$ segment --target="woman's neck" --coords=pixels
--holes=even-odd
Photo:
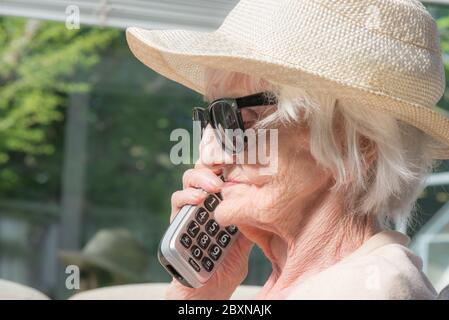
[[[334,195],[327,194],[318,200],[319,206],[303,208],[302,212],[295,212],[295,217],[302,217],[297,225],[293,224],[291,219],[286,219],[270,231],[265,230],[265,238],[262,243],[258,243],[272,264],[273,270],[268,280],[257,298],[262,299],[282,299],[286,297],[292,288],[306,278],[323,270],[333,265],[356,250],[368,239],[380,230],[374,216],[356,215],[345,212],[341,209],[341,201]],[[278,230],[285,230],[279,233]]]

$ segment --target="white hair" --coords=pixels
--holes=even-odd
[[[345,194],[345,210],[359,214],[375,214],[384,226],[391,226],[392,223],[405,225],[416,211],[416,200],[425,186],[423,181],[438,163],[428,156],[438,143],[415,127],[386,114],[363,107],[363,100],[358,103],[337,100],[331,96],[306,91],[299,88],[274,84],[268,81],[233,72],[208,70],[208,80],[215,85],[210,92],[220,92],[216,86],[226,86],[233,83],[237,83],[250,93],[267,90],[267,87],[277,95],[278,103],[276,111],[258,122],[256,127],[267,127],[281,123],[299,122],[307,124],[310,130],[310,151],[312,155],[321,166],[330,170],[335,178],[335,184],[331,190]],[[375,158],[368,170],[365,162],[367,147],[375,151]],[[337,118],[342,132],[337,132],[336,128]]]

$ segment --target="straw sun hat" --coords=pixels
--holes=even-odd
[[[370,108],[388,114],[413,125],[444,144],[430,156],[434,158],[449,159],[449,119],[435,106],[444,92],[445,80],[437,28],[434,20],[418,0],[241,0],[229,14],[219,28],[212,32],[205,32],[181,30],[148,30],[132,27],[127,29],[127,40],[133,54],[147,66],[164,76],[204,95],[206,86],[205,69],[212,68],[240,72],[263,78],[275,83],[299,87],[332,95],[341,101],[356,102],[360,108]]]

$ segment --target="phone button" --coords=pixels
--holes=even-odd
[[[208,245],[209,245],[211,240],[209,236],[206,233],[202,232],[201,232],[197,239],[197,242],[199,246],[203,249],[207,249]]]
[[[200,226],[194,221],[190,221],[192,222],[188,225],[187,232],[191,237],[195,237],[198,233],[200,229]]]
[[[209,252],[209,256],[214,260],[217,261],[220,257],[222,253],[222,251],[218,245],[214,244],[209,248],[208,254]]]
[[[216,239],[218,244],[223,248],[225,248],[229,243],[231,239],[231,236],[225,232],[223,231],[221,231],[218,235]]]
[[[202,262],[203,267],[209,272],[211,272],[214,267],[214,264],[212,260],[207,257],[204,257],[201,262]]]
[[[225,227],[226,231],[228,231],[229,234],[234,235],[236,232],[237,234],[238,229],[235,225],[232,225]]]
[[[219,230],[219,226],[217,222],[215,220],[211,219],[207,222],[207,223],[205,227],[207,233],[212,237],[216,235]]]
[[[180,237],[180,241],[182,245],[186,248],[189,248],[190,247],[192,243],[192,239],[186,234],[185,233]]]
[[[196,214],[196,220],[202,225],[207,221],[209,217],[209,213],[203,208],[199,208]]]
[[[196,260],[200,260],[203,255],[203,252],[202,251],[198,246],[194,245],[191,250],[192,255]]]
[[[190,265],[194,268],[195,271],[199,272],[200,270],[200,266],[191,258],[189,258],[189,261],[188,261]]]
[[[217,206],[218,206],[219,202],[218,198],[212,195],[210,195],[205,199],[204,204],[205,208],[211,212],[214,211]]]

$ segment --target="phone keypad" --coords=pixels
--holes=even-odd
[[[207,221],[209,217],[209,213],[203,208],[199,208],[199,209],[196,214],[196,221],[197,221],[202,225]]]
[[[204,257],[201,262],[202,262],[203,267],[207,270],[205,271],[211,272],[214,266],[214,265],[213,261],[209,258],[208,257]]]
[[[184,231],[181,235],[179,240],[184,248],[188,249],[186,258],[191,267],[199,274],[203,269],[209,273],[213,271],[215,267],[215,263],[221,258],[224,252],[238,231],[237,227],[232,225],[221,228],[219,224],[213,219],[213,212],[223,199],[220,193],[210,194],[204,199],[203,206],[198,207],[193,214]]]
[[[209,256],[214,260],[217,261],[220,257],[222,253],[222,250],[218,245],[214,244],[212,245],[211,245],[208,251]]]
[[[211,212],[214,211],[217,206],[218,206],[219,202],[218,198],[213,195],[210,195],[205,199],[204,204],[205,208],[209,211]]]
[[[198,245],[203,249],[207,249],[207,248],[211,241],[210,237],[205,233],[203,232],[201,232],[198,237],[197,240]]]
[[[195,259],[200,260],[203,255],[203,252],[198,246],[194,245],[191,250],[192,255]]]
[[[229,234],[234,235],[236,232],[237,234],[238,229],[235,225],[231,225],[224,228],[226,229],[226,230]]]
[[[200,231],[200,227],[198,223],[194,221],[191,221],[189,225],[188,224],[187,232],[190,236],[194,238],[198,233]]]
[[[181,244],[186,248],[189,248],[190,247],[192,243],[192,239],[186,234],[185,233],[181,236],[180,240]]]
[[[189,258],[189,263],[195,270],[195,271],[199,272],[201,269],[199,265],[191,258]]]
[[[227,233],[225,231],[221,231],[218,235],[216,239],[218,244],[223,248],[224,248],[228,245],[231,240],[231,236]]]
[[[212,237],[216,235],[219,230],[220,229],[218,224],[214,219],[210,219],[207,223],[205,227],[207,233]]]

